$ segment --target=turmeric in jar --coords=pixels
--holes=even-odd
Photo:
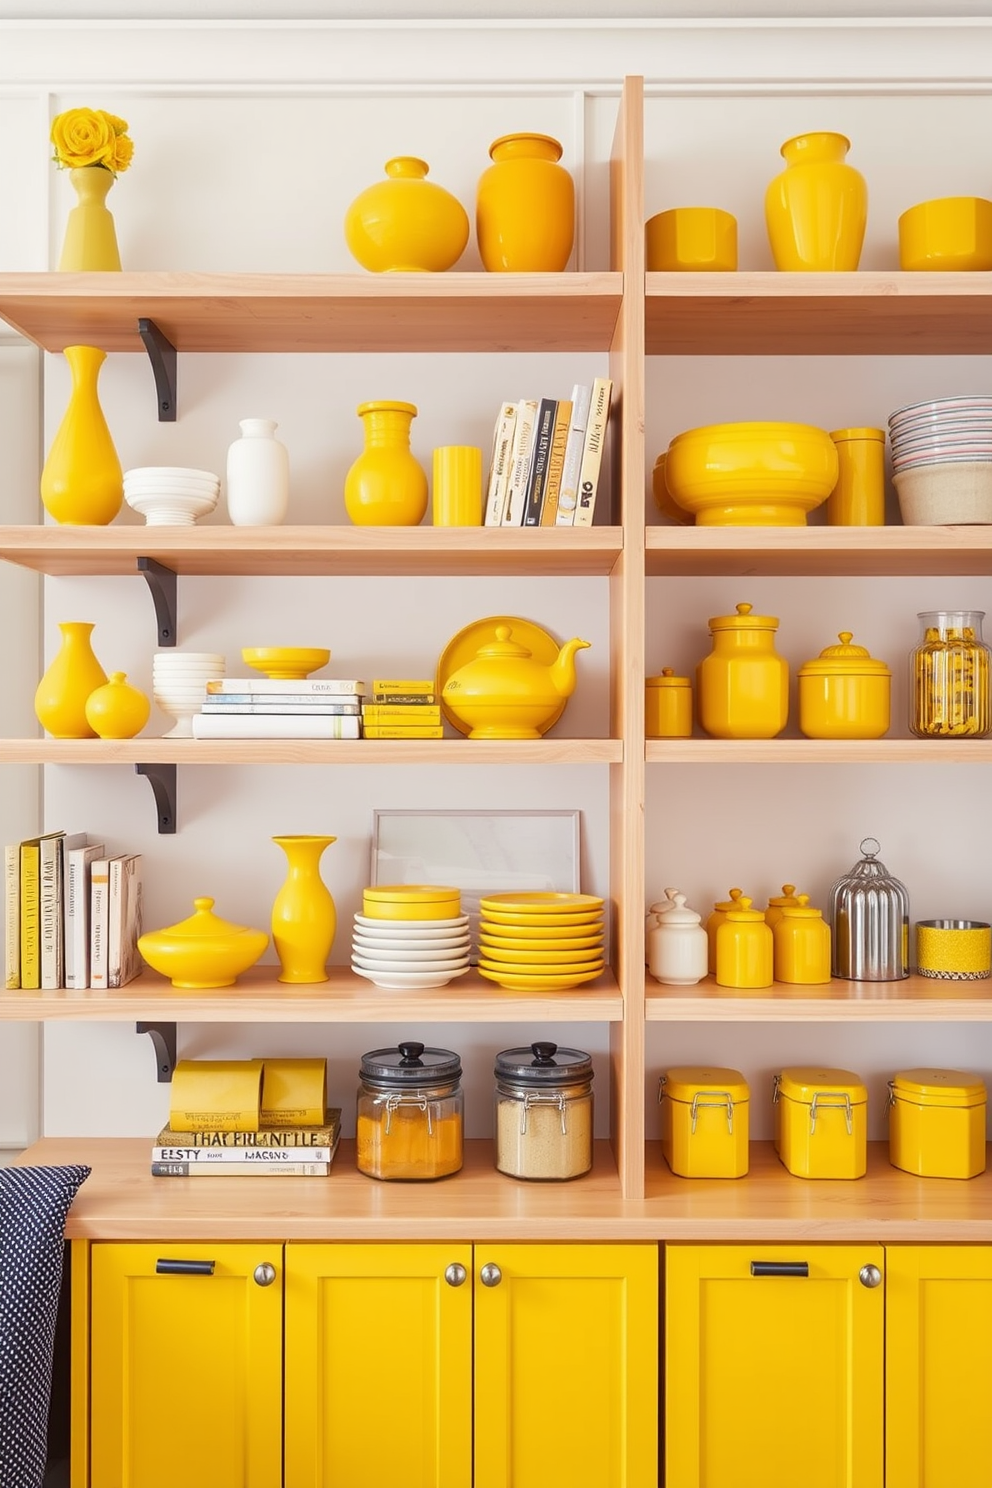
[[[357,1166],[362,1173],[384,1180],[427,1180],[440,1178],[459,1171],[463,1160],[462,1114],[460,1110],[440,1111],[441,1103],[387,1105],[387,1101],[378,1101],[359,1113],[357,1119]]]

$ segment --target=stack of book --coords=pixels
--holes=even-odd
[[[610,378],[596,378],[590,386],[575,384],[570,400],[528,399],[502,404],[495,426],[484,521],[486,526],[592,526],[613,386]]]
[[[207,1128],[183,1131],[167,1126],[158,1133],[152,1148],[151,1174],[158,1177],[279,1175],[286,1176],[327,1176],[340,1139],[341,1109],[330,1107],[320,1125],[293,1127],[261,1127],[257,1130]]]
[[[409,738],[437,739],[443,737],[441,713],[433,681],[428,679],[373,679],[371,700],[365,703],[362,710],[364,735],[368,738],[390,739]]]
[[[266,678],[224,678],[208,681],[202,711],[193,717],[192,728],[194,738],[266,738],[357,739],[361,734],[361,700],[365,693],[365,682],[355,679],[334,680],[328,679],[287,680]]]
[[[143,965],[137,946],[142,916],[142,860],[140,854],[108,854],[103,843],[94,842],[85,832],[70,836],[59,831],[5,846],[5,985],[8,989],[45,990],[121,987],[137,977]]]

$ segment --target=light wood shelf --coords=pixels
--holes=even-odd
[[[620,1022],[623,1018],[623,1001],[612,973],[606,972],[593,983],[555,993],[527,994],[505,991],[473,971],[444,987],[419,991],[390,991],[378,988],[343,966],[331,966],[327,983],[301,986],[279,983],[275,966],[255,966],[241,976],[234,987],[193,991],[173,988],[166,979],[149,970],[123,988],[41,991],[0,991],[0,1021],[97,1021],[162,1020],[181,1023],[339,1023],[408,1021],[483,1023]]]
[[[992,576],[992,529],[983,526],[847,528],[819,525],[777,528],[651,526],[646,531],[646,566],[648,574],[680,577],[713,576],[887,577],[898,576]]]
[[[612,342],[621,307],[623,278],[619,272],[549,274],[423,273],[377,275],[154,272],[0,274],[0,318],[49,352],[74,344],[94,345],[110,352],[143,352],[137,318],[151,318],[180,352],[530,352],[606,351]]]
[[[312,526],[250,528],[219,524],[177,528],[135,525],[102,527],[0,526],[0,559],[47,575],[134,576],[138,556],[149,557],[182,576],[244,575],[257,576],[465,576],[492,575],[577,576],[610,574],[618,561],[624,543],[620,527],[538,529]]]
[[[914,273],[910,272],[800,273],[750,271],[730,273],[650,273],[646,275],[646,350],[649,355],[942,355],[987,354],[992,341],[992,275],[981,273]]]
[[[884,738],[876,740],[823,740],[780,738],[769,740],[726,740],[706,738],[693,738],[684,740],[652,739],[646,740],[645,751],[647,763],[716,765],[737,764],[935,764],[986,764],[992,761],[992,739],[955,739]]]
[[[425,764],[504,765],[613,764],[621,762],[623,749],[621,740],[557,738],[496,741],[461,738],[441,739],[360,740],[254,739],[206,740],[141,737],[127,740],[0,739],[0,763],[51,765],[124,765],[150,762],[189,765],[273,764],[296,765],[366,765]]]
[[[821,986],[806,987],[777,983],[770,989],[731,989],[718,986],[712,976],[690,988],[661,985],[648,975],[646,979],[646,1016],[648,1021],[735,1022],[992,1022],[992,980],[973,982],[943,982],[914,974],[902,981],[869,983],[835,979]]]

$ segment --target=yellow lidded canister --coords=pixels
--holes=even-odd
[[[660,675],[647,677],[645,681],[645,733],[648,738],[690,738],[692,733],[692,697],[691,682],[688,677],[676,676],[672,668],[663,668]]]
[[[704,1066],[672,1067],[660,1077],[659,1089],[662,1123],[662,1152],[672,1172],[682,1177],[735,1178],[748,1173],[749,1089],[743,1074],[733,1069]]]
[[[986,1171],[986,1087],[979,1075],[962,1071],[919,1068],[898,1072],[889,1083],[889,1158],[891,1165],[922,1177],[970,1178]]]
[[[809,1066],[783,1068],[774,1078],[775,1146],[783,1163],[793,1175],[813,1179],[854,1179],[865,1175],[867,1160],[867,1091],[859,1076],[848,1070]]]
[[[799,669],[799,728],[806,737],[818,739],[873,739],[882,737],[889,729],[891,672],[885,663],[872,657],[865,647],[853,643],[853,632],[838,633],[839,644],[828,646]]]

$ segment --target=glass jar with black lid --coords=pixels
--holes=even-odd
[[[357,1104],[357,1167],[364,1174],[383,1180],[433,1180],[459,1171],[463,1162],[463,1095],[460,1084],[461,1072],[460,1056],[449,1050],[428,1047],[417,1041],[404,1041],[396,1047],[373,1050],[362,1056]]]
[[[499,1170],[517,1178],[548,1181],[572,1179],[588,1172],[592,1164],[593,1121],[592,1064],[589,1053],[540,1041],[525,1047],[509,1049],[497,1054],[494,1070],[496,1081],[496,1165]]]

